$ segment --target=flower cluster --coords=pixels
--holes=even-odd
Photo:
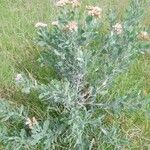
[[[68,0],[59,0],[56,4],[57,7],[61,7],[65,6],[65,5],[70,3],[70,1]]]
[[[77,0],[73,0],[69,3],[71,3],[73,8],[79,7],[80,6],[80,2]]]
[[[113,32],[117,34],[118,34],[118,35],[123,33],[123,29],[122,24],[118,23],[116,23],[113,27]]]
[[[65,30],[67,30],[72,31],[70,32],[77,31],[78,30],[78,26],[77,23],[78,22],[72,21],[70,22],[66,25]]]
[[[52,24],[54,26],[58,26],[59,24],[59,22],[57,21],[53,21]]]
[[[73,8],[81,6],[80,5],[80,4],[78,0],[59,0],[56,4],[57,7],[63,7],[67,5],[67,4],[71,4]]]
[[[89,16],[93,16],[99,18],[103,17],[102,16],[102,9],[98,7],[91,6],[87,6],[86,9],[88,10],[88,14]]]
[[[36,23],[35,26],[36,28],[41,27],[47,27],[47,24],[40,22]]]
[[[141,31],[139,35],[139,38],[143,40],[150,40],[150,35],[145,31]]]
[[[32,117],[32,119],[28,118],[26,119],[25,126],[26,124],[29,128],[30,129],[34,129],[32,128],[36,125],[38,125],[38,123],[35,117]]]

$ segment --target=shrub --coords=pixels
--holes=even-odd
[[[55,72],[55,79],[52,79],[50,82],[44,83],[33,78],[26,77],[25,74],[18,74],[16,77],[16,82],[22,89],[25,94],[35,91],[39,94],[39,99],[45,107],[44,111],[46,115],[42,120],[34,117],[28,118],[29,113],[22,107],[18,110],[13,109],[10,104],[3,101],[0,115],[3,120],[1,124],[1,142],[6,149],[75,149],[87,150],[98,149],[129,149],[132,144],[132,139],[129,138],[122,123],[123,118],[126,114],[128,118],[140,110],[142,111],[147,107],[142,94],[136,89],[130,91],[124,96],[112,96],[113,87],[118,76],[125,72],[132,63],[134,59],[142,52],[143,44],[141,40],[144,34],[142,33],[141,20],[143,14],[142,1],[134,0],[130,3],[129,9],[127,9],[123,21],[118,21],[116,12],[110,9],[105,17],[102,8],[91,6],[86,7],[86,11],[81,13],[80,9],[80,5],[78,1],[61,0],[57,2],[57,6],[60,10],[57,21],[52,22],[50,29],[48,24],[40,22],[35,25],[38,35],[37,42],[42,48],[39,60],[42,65],[52,68]],[[148,41],[150,36],[146,33],[147,39]]]

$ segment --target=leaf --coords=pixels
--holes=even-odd
[[[86,23],[89,24],[92,22],[93,18],[92,16],[87,16],[86,19]]]

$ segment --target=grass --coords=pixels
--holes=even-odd
[[[53,12],[54,12],[52,8],[50,8],[51,4],[50,1],[46,0],[41,2],[40,0],[27,1],[21,0],[13,0],[11,1],[7,0],[4,0],[0,1],[0,16],[1,20],[0,27],[1,38],[0,45],[0,59],[2,63],[0,65],[0,89],[6,88],[13,85],[12,80],[17,69],[15,66],[18,66],[28,60],[28,64],[25,65],[28,66],[33,66],[33,58],[38,54],[38,50],[34,47],[34,43],[33,42],[35,30],[34,28],[34,24],[39,21],[46,21],[50,22],[52,15],[53,17]]]
[[[39,50],[34,43],[35,31],[34,24],[39,21],[42,21],[50,24],[55,15],[55,9],[52,4],[54,2],[51,0],[1,0],[0,3],[0,38],[1,36],[0,45],[0,97],[10,97],[16,100],[20,103],[22,103],[30,108],[32,107],[34,109],[32,111],[40,118],[44,108],[39,108],[40,103],[35,103],[36,99],[36,95],[33,94],[28,96],[21,100],[19,99],[22,97],[21,94],[11,94],[15,92],[13,80],[16,72],[27,71],[27,70],[34,75],[44,80],[45,76],[53,75],[49,69],[43,69],[38,67],[36,62],[39,54]],[[116,95],[123,95],[127,91],[133,88],[141,90],[148,98],[150,94],[150,58],[149,54],[143,55],[136,59],[134,63],[130,68],[128,72],[119,77],[114,88],[115,93],[112,94]],[[127,135],[127,131],[130,139],[134,133],[139,139],[133,139],[133,143],[136,150],[136,144],[140,145],[138,149],[143,149],[144,144],[149,144],[149,140],[150,136],[149,132],[150,122],[146,119],[142,119],[144,118],[143,114],[139,112],[140,113],[128,118],[125,115],[123,120],[127,122],[124,126]],[[97,4],[101,5],[105,9],[112,4],[116,7],[121,14],[123,13],[127,0],[122,0],[122,3],[118,0],[113,0],[109,1],[99,0],[91,1],[93,0],[84,0],[83,3],[90,4]],[[150,12],[146,11],[147,15],[144,20],[144,24],[146,28],[150,28],[150,19],[149,21]],[[141,139],[146,135],[147,139]],[[118,122],[122,123],[122,120],[118,120]],[[136,126],[132,125],[136,122]],[[134,87],[136,83],[137,87]]]

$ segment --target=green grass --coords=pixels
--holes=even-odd
[[[53,75],[49,69],[43,69],[38,67],[36,62],[39,54],[39,49],[34,45],[35,31],[34,24],[39,21],[42,21],[50,24],[55,15],[55,8],[53,7],[52,0],[0,0],[0,97],[10,97],[18,101],[18,103],[22,103],[32,109],[33,113],[40,118],[43,112],[44,108],[39,108],[40,103],[35,103],[37,97],[33,94],[23,98],[21,101],[22,94],[11,94],[15,92],[13,80],[14,77],[17,72],[28,71],[34,75],[44,80],[45,76]],[[140,90],[144,93],[147,98],[150,94],[150,56],[147,54],[146,56],[144,55],[136,59],[134,63],[130,68],[128,72],[119,77],[113,90],[116,91],[113,96],[116,95],[122,95],[132,88],[136,88]],[[133,139],[133,143],[136,150],[136,145],[140,145],[138,149],[143,149],[142,145],[143,145],[145,141],[150,144],[150,135],[149,133],[150,123],[147,119],[143,119],[143,113],[138,113],[140,114],[135,115],[130,118],[124,117],[123,120],[117,120],[121,123],[123,121],[126,122],[124,126],[129,133],[129,136],[131,136],[131,132],[135,132],[136,128],[137,139]],[[97,4],[101,6],[104,10],[112,4],[116,7],[121,14],[123,13],[127,0],[122,0],[121,2],[118,0],[107,0],[109,1],[101,0],[84,0],[83,3],[90,4]],[[150,19],[149,21],[150,11],[146,11],[146,16],[143,23],[148,29],[150,26]],[[146,135],[147,140],[141,139]],[[136,127],[132,125],[136,123]],[[136,83],[137,87],[134,87]]]
[[[35,64],[32,64],[36,55],[38,54],[38,50],[35,47],[33,42],[35,30],[34,25],[36,22],[41,21],[49,23],[53,15],[53,8],[51,8],[51,4],[49,0],[40,1],[40,0],[27,1],[23,0],[4,0],[0,1],[0,33],[1,37],[0,44],[0,59],[2,63],[0,65],[0,89],[6,88],[13,85],[12,80],[14,76],[14,74],[18,71],[16,67],[14,66],[21,66],[18,64],[23,64],[23,63],[28,61],[28,63],[24,65],[26,66],[33,66]]]

